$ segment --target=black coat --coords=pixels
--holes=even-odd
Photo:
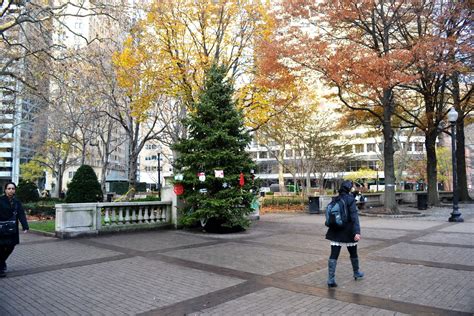
[[[354,239],[355,234],[360,234],[360,227],[358,214],[358,210],[354,196],[352,194],[344,193],[340,193],[339,197],[340,196],[344,201],[347,207],[348,213],[348,218],[345,225],[341,228],[329,228],[326,235],[326,239],[333,241],[347,243],[355,242]]]
[[[28,230],[29,228],[25,213],[23,208],[21,202],[14,197],[11,204],[10,201],[6,195],[0,196],[0,221],[5,221],[10,220],[13,216],[15,209],[17,213],[16,223],[18,228],[18,221],[20,221],[22,226],[23,230]],[[17,228],[17,233],[12,235],[6,236],[0,236],[0,245],[15,245],[19,243],[19,231]]]

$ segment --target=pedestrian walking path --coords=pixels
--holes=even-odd
[[[276,315],[391,315],[414,314],[468,315],[474,314],[474,205],[461,204],[464,223],[448,223],[450,206],[429,209],[425,218],[393,218],[361,217],[362,240],[359,244],[361,268],[367,276],[361,280],[354,281],[347,251],[343,250],[339,259],[336,276],[339,287],[329,290],[326,285],[329,244],[324,238],[326,230],[323,223],[323,215],[295,214],[266,214],[248,230],[241,234],[219,235],[179,230],[172,230],[110,235],[93,238],[62,240],[30,233],[21,235],[21,242],[8,261],[8,276],[0,280],[0,315]]]

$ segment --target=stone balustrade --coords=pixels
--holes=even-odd
[[[91,235],[96,235],[111,232],[146,230],[166,226],[172,226],[176,225],[176,212],[172,205],[172,201],[148,201],[144,202],[124,202],[90,203],[56,204],[56,235],[61,238],[68,238]]]

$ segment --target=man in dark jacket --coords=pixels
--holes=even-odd
[[[349,252],[355,279],[362,278],[365,274],[359,271],[359,262],[357,252],[357,242],[361,239],[358,212],[354,196],[350,193],[353,186],[352,181],[345,180],[341,185],[338,198],[344,202],[343,204],[346,208],[345,215],[343,217],[344,223],[343,227],[339,228],[330,227],[327,232],[326,237],[331,243],[331,254],[328,261],[328,287],[337,287],[335,279],[335,273],[337,264],[337,260],[342,246],[346,246]]]
[[[5,195],[0,197],[0,221],[4,221],[15,220],[17,228],[15,233],[11,234],[0,234],[0,277],[5,277],[7,268],[6,261],[10,254],[13,252],[15,245],[19,244],[19,239],[18,220],[20,221],[24,232],[27,232],[29,228],[24,210],[21,203],[15,198],[16,186],[13,182],[10,182],[5,185]]]

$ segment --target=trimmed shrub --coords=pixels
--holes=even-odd
[[[39,200],[39,195],[38,188],[35,183],[29,182],[20,181],[16,191],[16,197],[23,203],[31,202],[35,202]]]
[[[71,182],[68,186],[68,191],[66,197],[66,203],[79,203],[94,202],[103,201],[103,195],[100,184],[94,171],[90,166],[86,165],[82,165],[76,172]]]

